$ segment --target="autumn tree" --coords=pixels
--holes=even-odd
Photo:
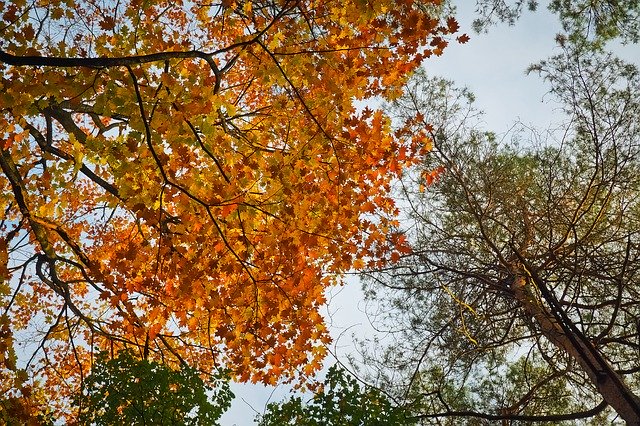
[[[458,26],[454,19],[443,19],[438,0],[366,1],[184,1],[133,0],[103,3],[90,0],[17,1],[1,2],[0,89],[1,168],[0,287],[3,308],[2,361],[2,393],[19,393],[13,377],[26,374],[41,383],[42,399],[67,412],[66,395],[83,386],[96,351],[129,348],[139,357],[210,372],[217,365],[228,367],[237,379],[269,383],[306,375],[317,369],[329,337],[319,311],[326,287],[338,283],[342,272],[404,252],[402,240],[387,234],[397,209],[390,194],[390,182],[427,147],[420,137],[408,142],[394,136],[384,112],[353,106],[357,100],[397,98],[408,75],[431,55],[439,55]],[[14,345],[20,345],[24,363],[17,367],[9,362]]]
[[[409,214],[403,231],[414,249],[395,264],[370,275],[368,291],[382,306],[378,324],[395,336],[385,351],[369,354],[368,362],[379,367],[378,382],[424,424],[463,424],[544,422],[574,424],[589,418],[589,424],[610,424],[614,418],[640,425],[640,289],[638,278],[640,267],[640,103],[636,95],[640,89],[639,68],[603,52],[582,50],[567,45],[562,53],[531,68],[551,84],[551,92],[567,114],[565,126],[543,134],[521,125],[504,141],[481,128],[479,114],[468,91],[454,88],[451,82],[420,75],[409,84],[409,91],[390,106],[403,133],[427,132],[435,145],[422,166],[402,177],[402,198]]]

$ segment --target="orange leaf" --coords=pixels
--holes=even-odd
[[[457,41],[460,43],[464,44],[468,42],[470,39],[470,38],[467,34],[463,34],[463,35],[457,37]]]

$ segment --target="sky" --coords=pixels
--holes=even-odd
[[[562,114],[548,94],[548,86],[535,74],[526,75],[528,66],[559,52],[553,39],[561,29],[555,17],[542,8],[534,13],[526,12],[513,28],[503,23],[491,28],[488,34],[474,34],[471,29],[471,23],[474,17],[474,1],[466,0],[458,9],[457,17],[463,31],[472,37],[467,44],[451,44],[441,57],[429,58],[424,64],[429,75],[444,77],[470,89],[476,96],[476,106],[484,112],[484,121],[487,130],[494,131],[499,137],[507,134],[516,121],[541,130],[557,127],[562,121]],[[329,302],[325,313],[335,341],[331,349],[342,361],[353,349],[353,336],[366,336],[373,332],[365,312],[365,304],[358,280],[348,276],[343,287],[331,289],[328,294]],[[243,426],[252,424],[256,414],[263,412],[267,403],[279,401],[288,395],[289,387],[269,388],[257,385],[233,385],[236,397],[230,410],[222,417],[221,424],[225,426]],[[632,47],[614,49],[627,58],[640,59],[640,47]],[[336,361],[330,357],[326,362],[331,363]]]

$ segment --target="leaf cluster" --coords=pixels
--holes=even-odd
[[[217,425],[220,417],[229,407],[233,398],[228,381],[220,375],[211,377],[205,382],[193,368],[187,367],[176,370],[160,363],[137,358],[129,351],[125,350],[118,353],[116,357],[110,358],[107,352],[99,353],[90,375],[85,379],[83,392],[76,396],[75,402],[80,408],[78,425],[117,425],[121,424],[142,425]]]
[[[301,397],[296,396],[286,401],[278,403],[270,403],[267,407],[265,413],[257,418],[259,426],[282,426],[286,425],[315,426],[360,426],[407,425],[416,424],[411,420],[406,418],[403,410],[393,405],[389,399],[378,389],[367,386],[361,386],[356,379],[340,367],[332,366],[328,371],[325,379],[322,384],[322,389],[316,392],[311,400],[304,402]]]

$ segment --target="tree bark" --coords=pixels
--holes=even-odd
[[[640,426],[640,398],[633,393],[624,382],[621,376],[615,372],[599,351],[576,329],[575,324],[567,324],[569,320],[565,314],[564,318],[547,305],[554,302],[548,300],[544,293],[546,289],[545,284],[538,276],[523,268],[516,272],[511,288],[515,297],[527,314],[531,316],[539,326],[542,333],[553,344],[574,359],[587,375],[604,399],[629,425]],[[539,294],[536,289],[540,290]]]

